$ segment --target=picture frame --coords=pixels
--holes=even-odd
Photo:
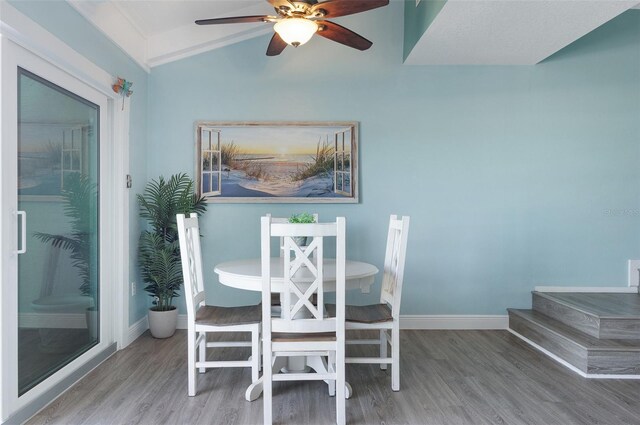
[[[353,121],[323,122],[231,122],[197,121],[195,125],[196,177],[196,192],[211,203],[358,203],[358,123]]]

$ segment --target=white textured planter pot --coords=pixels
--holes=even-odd
[[[175,332],[177,325],[178,311],[175,307],[171,310],[167,311],[155,311],[151,309],[148,311],[149,327],[150,331],[153,337],[161,339],[171,337]]]
[[[86,308],[86,322],[88,330],[90,342],[98,339],[99,332],[98,331],[98,317],[99,317],[97,309],[93,308]]]

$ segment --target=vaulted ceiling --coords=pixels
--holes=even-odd
[[[428,65],[462,64],[467,65],[533,65],[541,61],[622,13],[638,4],[638,0],[600,0],[594,1],[576,0],[448,0],[441,9],[405,59],[405,64]]]
[[[594,0],[588,1],[526,0],[392,0],[394,7],[405,7],[405,32],[410,28],[406,21],[425,13],[426,19],[408,52],[405,47],[405,63],[416,65],[459,64],[490,64],[513,65],[535,64],[623,12],[637,5],[639,0]],[[138,0],[67,0],[70,4],[117,44],[145,69],[272,32],[271,26],[262,23],[217,25],[204,27],[193,24],[196,19],[231,16],[272,14],[273,9],[265,0]],[[403,31],[401,22],[383,29],[385,31]],[[367,20],[367,12],[353,18]],[[385,13],[383,8],[375,13]]]
[[[151,67],[231,44],[271,32],[270,26],[261,23],[249,24],[235,24],[204,27],[195,25],[194,21],[198,19],[224,16],[255,15],[268,14],[274,10],[263,0],[215,0],[211,1],[193,0],[143,0],[139,1],[119,0],[69,0],[69,3],[117,44],[135,60],[147,69]]]

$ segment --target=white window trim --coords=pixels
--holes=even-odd
[[[353,164],[352,160],[353,140],[352,130],[344,130],[335,133],[334,138],[334,193],[341,194],[347,196],[352,196],[354,191],[353,189],[352,176]],[[349,171],[344,170],[344,156],[347,151],[345,149],[345,144],[349,144],[349,150],[348,152],[350,157],[349,164]],[[349,176],[349,181],[350,183],[348,192],[344,190],[344,176],[348,174]],[[337,189],[338,185],[337,182],[338,176],[340,176],[342,190]],[[339,156],[343,166],[341,172],[338,169]],[[348,131],[350,135],[350,140],[346,140],[345,135]],[[338,141],[340,134],[342,137],[341,143]]]
[[[197,183],[201,196],[206,197],[220,196],[222,193],[222,173],[221,130],[204,126],[200,128],[196,153],[197,157],[197,171],[198,169]],[[203,153],[206,153],[210,155],[215,153],[217,157],[216,171],[208,170],[204,170],[203,165]],[[216,176],[217,180],[217,186],[218,190],[215,191],[211,190],[207,192],[204,191],[204,184],[203,177],[205,174],[212,183],[212,176]],[[203,137],[204,133],[208,134],[209,139],[208,148],[205,147]],[[212,148],[213,142],[212,138],[215,133],[216,137],[216,149]],[[211,163],[209,168],[212,168]]]

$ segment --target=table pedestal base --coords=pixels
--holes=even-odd
[[[306,357],[275,357],[272,366],[272,373],[279,372],[283,370],[299,370],[301,369],[299,365],[294,366],[289,360],[305,359],[306,368],[314,370],[319,373],[327,373],[328,371],[327,365],[325,357],[311,355]],[[263,379],[262,377],[257,381],[252,383],[247,389],[245,393],[245,399],[248,401],[253,401],[259,398],[263,390]],[[325,380],[328,386],[329,396],[335,396],[335,380]],[[352,389],[349,383],[345,383],[345,396],[347,399],[351,397],[352,393]]]

